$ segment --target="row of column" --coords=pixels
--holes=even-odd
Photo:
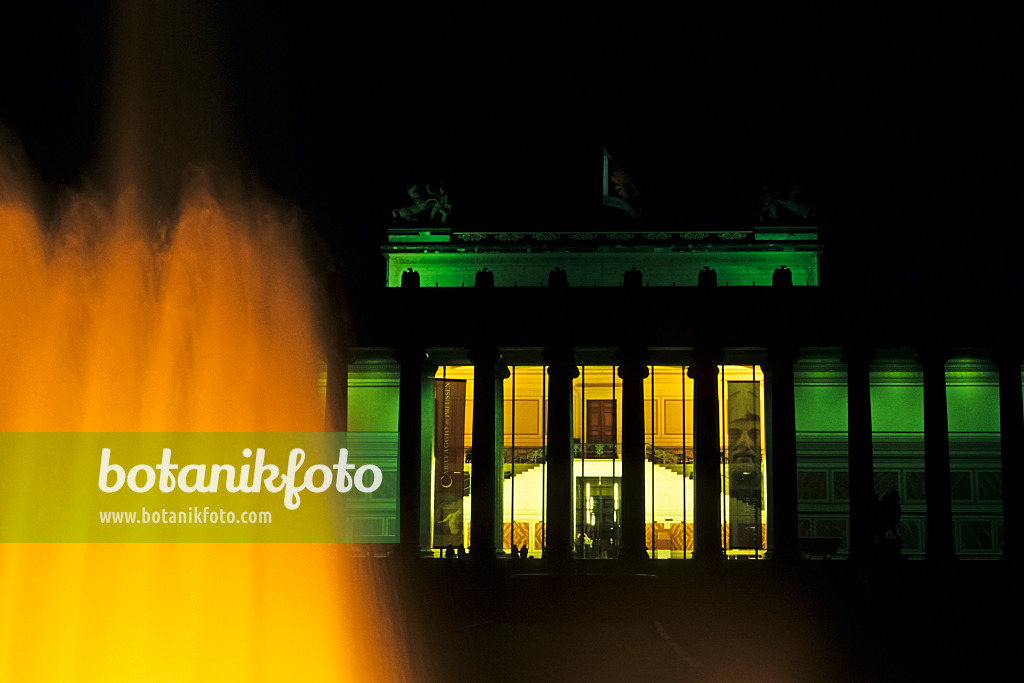
[[[431,419],[430,378],[436,368],[422,349],[404,349],[395,355],[401,364],[399,417],[400,449],[401,546],[405,555],[418,556],[429,546],[429,505],[430,431],[423,428]],[[503,451],[503,428],[498,408],[503,400],[501,381],[509,374],[496,348],[484,347],[469,351],[474,368],[473,436],[474,444],[471,544],[473,557],[495,557],[501,535],[501,499]],[[565,346],[547,348],[542,355],[548,370],[546,557],[554,561],[571,559],[573,542],[572,384],[579,373],[572,348]],[[694,382],[695,418],[695,558],[714,558],[722,555],[720,516],[721,482],[718,413],[717,377],[722,351],[699,349],[687,371]],[[645,540],[644,485],[645,455],[643,381],[648,375],[648,355],[643,347],[626,347],[618,352],[618,374],[622,381],[622,405],[621,558],[636,560],[648,558]],[[778,472],[772,498],[792,498],[792,505],[779,505],[773,535],[786,546],[776,556],[796,556],[795,441],[778,440],[774,454]],[[777,421],[789,420],[789,429],[774,421],[773,428],[793,434],[792,362],[776,391],[788,389],[788,397],[775,412]]]
[[[922,367],[923,387],[926,527],[925,544],[926,558],[933,561],[955,560],[950,472],[950,454],[945,369],[949,354],[940,348],[924,347],[916,358]],[[869,364],[873,356],[871,350],[862,344],[846,348],[843,359],[848,371],[850,525],[850,551],[853,558],[866,561],[871,555],[874,542],[874,504],[877,498],[874,488]],[[1022,399],[1020,355],[1000,351],[997,355],[1003,498],[1004,539],[1003,558],[1012,561],[1019,560],[1024,522],[1012,488],[1021,475],[1024,464],[1024,403]]]
[[[719,442],[718,372],[724,356],[720,348],[705,347],[696,349],[687,373],[694,383],[694,467],[695,473],[694,560],[722,558],[721,515],[721,475],[722,455]],[[571,557],[572,539],[571,488],[573,484],[571,427],[572,381],[579,374],[571,348],[547,349],[543,357],[548,367],[549,416],[547,458],[547,557],[559,561]],[[781,436],[773,444],[769,485],[775,505],[769,512],[769,539],[774,539],[773,556],[777,558],[799,558],[797,531],[795,421],[793,378],[795,353],[775,352],[766,367],[772,431]],[[648,558],[645,541],[644,482],[645,443],[644,434],[643,380],[648,376],[647,349],[629,346],[618,351],[618,375],[622,381],[622,433],[621,530],[620,559],[635,560]]]
[[[769,556],[775,559],[799,559],[794,366],[798,356],[794,348],[771,348],[764,366],[768,433],[768,520]],[[422,428],[432,420],[432,390],[430,382],[435,367],[422,349],[404,349],[395,355],[401,365],[399,420],[400,444],[401,546],[406,555],[420,555],[429,546],[429,489],[432,431]],[[475,377],[473,412],[474,456],[471,545],[473,557],[495,558],[501,537],[501,502],[503,458],[502,381],[509,374],[497,348],[481,347],[470,351]],[[719,444],[718,372],[724,356],[721,349],[709,346],[696,348],[687,372],[694,383],[694,560],[722,557],[720,509],[722,457]],[[578,372],[572,347],[561,345],[547,348],[542,355],[548,370],[546,557],[555,562],[572,557],[573,539],[572,386]],[[932,560],[954,559],[949,446],[945,375],[946,354],[927,348],[918,355],[923,370],[926,498],[926,557]],[[621,558],[634,560],[646,558],[644,498],[644,465],[645,459],[643,381],[648,376],[648,357],[645,348],[633,345],[618,351],[618,374],[622,381]],[[843,355],[848,371],[848,424],[851,558],[868,560],[874,547],[875,513],[870,386],[871,351],[865,346],[848,346]],[[999,364],[1004,500],[1004,557],[1015,558],[1020,553],[1021,511],[1009,490],[1024,461],[1024,424],[1019,359],[1007,355]]]

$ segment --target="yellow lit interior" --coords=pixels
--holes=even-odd
[[[645,509],[648,535],[654,528],[667,534],[672,525],[687,524],[692,544],[693,500],[693,479],[685,479],[692,470],[693,444],[693,381],[685,375],[685,366],[649,366],[649,376],[644,381],[645,438],[648,452],[655,452],[661,466],[653,468],[648,460]],[[504,471],[504,546],[507,551],[526,542],[530,555],[540,555],[543,545],[543,525],[545,510],[544,465],[516,464],[513,490],[511,457],[507,456]],[[504,448],[531,457],[530,450],[542,451],[544,443],[545,411],[544,368],[537,366],[515,366],[514,390],[512,377],[504,379]],[[573,384],[573,437],[580,446],[586,448],[586,401],[615,399],[617,443],[621,444],[622,414],[622,382],[612,366],[579,366],[580,375]],[[765,443],[764,376],[759,366],[721,365],[717,389],[719,400],[719,443],[728,453],[728,435],[725,426],[728,413],[728,399],[723,381],[756,381],[760,384],[761,454],[761,478],[765,482]],[[467,449],[472,444],[473,366],[449,366],[439,368],[435,377],[468,381],[464,429]],[[621,477],[621,458],[598,458],[591,448],[586,459],[575,458],[576,477],[606,476]],[[655,548],[656,558],[684,558],[692,548],[678,541],[666,548]],[[728,521],[728,468],[723,466],[723,533]],[[471,518],[471,495],[464,499],[463,525],[467,542]],[[767,504],[763,499],[761,514],[763,527],[767,525]],[[727,549],[728,554],[753,555],[753,551]],[[667,466],[679,471],[677,476],[666,475]],[[652,502],[650,477],[656,476]],[[466,471],[472,472],[472,463],[466,463]],[[669,503],[671,496],[679,499]]]

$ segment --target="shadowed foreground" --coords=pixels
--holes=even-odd
[[[868,577],[847,561],[780,563],[742,561],[707,567],[690,562],[649,562],[631,571],[615,562],[577,561],[564,573],[548,573],[545,561],[500,561],[486,569],[465,561],[424,560],[406,567],[388,567],[400,584],[405,619],[415,621],[418,642],[412,656],[417,680],[588,681],[653,680],[866,681],[918,679],[925,676],[988,678],[1012,664],[1003,615],[1012,614],[1020,599],[1004,563],[959,562],[944,569],[910,561]]]

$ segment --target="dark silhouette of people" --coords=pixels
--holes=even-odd
[[[510,554],[513,559],[514,559],[518,558],[519,552],[517,545],[513,543],[511,546],[511,550]]]
[[[444,556],[445,559],[451,560],[455,559],[455,549],[453,545],[449,544],[445,549]]]
[[[420,287],[420,274],[411,267],[402,273],[401,284],[402,287]]]
[[[637,267],[633,266],[630,270],[625,272],[623,281],[624,287],[642,287],[642,272]]]
[[[772,285],[775,286],[793,286],[792,275],[792,271],[788,269],[786,265],[783,265],[773,272]]]
[[[698,287],[713,287],[717,286],[717,272],[708,266],[704,266],[702,270],[698,274]]]
[[[520,552],[520,558],[524,560],[528,558],[528,547],[525,543],[520,549],[519,554]]]
[[[897,491],[891,490],[875,502],[875,548],[877,556],[886,558],[899,557],[902,549],[902,538],[898,535],[897,527],[902,515],[900,503],[900,497]]]
[[[555,288],[567,288],[569,284],[567,272],[556,266],[549,274],[549,281],[548,286]]]
[[[475,287],[479,287],[494,288],[494,274],[486,267],[476,273],[475,282]]]

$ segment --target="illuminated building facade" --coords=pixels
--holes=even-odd
[[[360,313],[376,322],[360,339],[348,367],[348,430],[398,430],[402,441],[402,547],[411,554],[441,555],[448,546],[471,545],[474,555],[491,557],[515,548],[550,558],[868,557],[896,536],[906,557],[999,559],[1016,547],[1017,511],[1006,504],[1005,483],[1018,468],[1024,433],[1019,340],[1006,337],[994,303],[924,286],[911,292],[837,291],[819,285],[820,244],[811,226],[699,232],[461,232],[432,227],[391,229],[385,251],[388,287],[375,310]],[[892,491],[899,495],[899,524],[881,521]],[[945,310],[958,310],[960,325],[947,324]]]

